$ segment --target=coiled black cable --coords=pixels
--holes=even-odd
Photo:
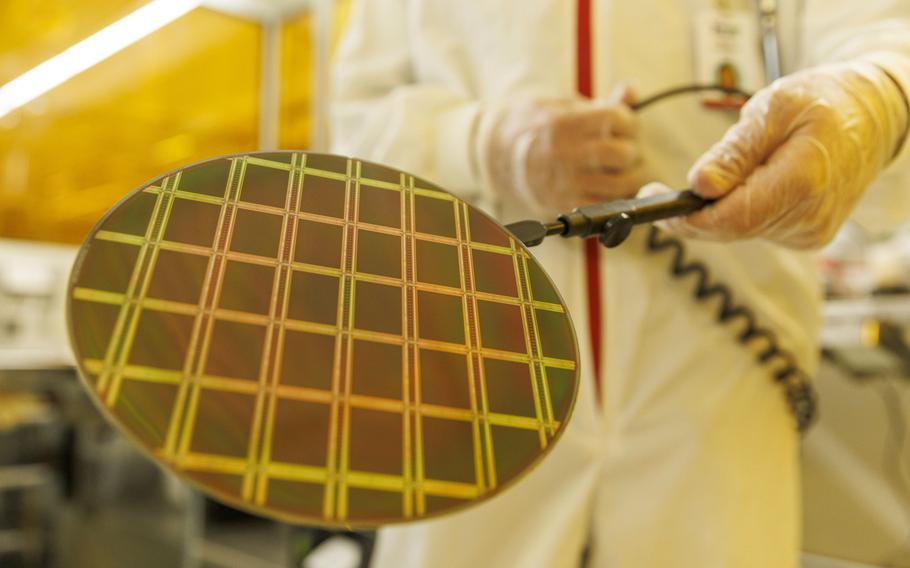
[[[792,353],[780,347],[777,335],[772,331],[758,325],[755,315],[749,308],[736,303],[729,287],[721,283],[712,282],[707,266],[703,262],[686,260],[685,244],[681,240],[666,234],[656,227],[651,225],[646,243],[647,250],[652,253],[660,253],[667,250],[672,251],[671,274],[674,278],[683,279],[693,274],[695,278],[694,298],[699,302],[719,300],[716,320],[721,324],[729,324],[736,321],[742,322],[742,329],[737,337],[738,341],[745,346],[762,343],[764,347],[755,354],[758,363],[765,366],[776,366],[773,374],[774,380],[783,386],[788,405],[793,413],[799,432],[805,432],[814,421],[817,413],[817,398],[807,375],[799,367]]]
[[[697,302],[719,301],[716,319],[721,325],[739,321],[743,326],[737,338],[743,346],[763,344],[764,348],[756,352],[756,360],[761,365],[775,368],[772,374],[775,381],[782,385],[787,403],[796,421],[798,430],[805,433],[817,417],[817,396],[808,376],[799,366],[791,352],[781,347],[777,335],[771,330],[760,326],[753,312],[747,307],[737,304],[729,287],[721,283],[712,282],[708,268],[703,262],[686,260],[686,248],[683,241],[669,235],[652,225],[649,230],[646,246],[647,252],[656,254],[672,250],[671,273],[672,277],[680,280],[692,275],[696,278],[694,296]],[[640,110],[656,102],[680,94],[704,91],[720,91],[737,94],[748,99],[749,93],[717,85],[693,85],[666,90],[632,105],[633,110]]]

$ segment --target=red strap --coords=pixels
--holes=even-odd
[[[586,265],[587,295],[589,316],[589,328],[595,378],[595,391],[599,401],[601,396],[601,372],[602,366],[601,361],[602,311],[600,294],[601,284],[599,267],[600,245],[596,239],[591,238],[584,241]]]
[[[586,268],[587,298],[589,317],[589,331],[595,378],[595,390],[599,401],[601,397],[601,347],[602,327],[601,286],[599,266],[600,247],[597,239],[584,240]],[[590,98],[593,94],[592,75],[592,57],[591,0],[577,0],[577,91],[582,95]]]
[[[592,59],[591,36],[591,0],[578,0],[577,7],[577,91],[582,95],[590,98],[593,94],[592,81]]]

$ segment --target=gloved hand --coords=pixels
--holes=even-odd
[[[638,127],[637,117],[628,106],[632,96],[628,88],[619,88],[606,100],[564,99],[521,102],[503,112],[493,126],[485,160],[491,180],[498,193],[522,200],[541,212],[565,211],[586,204],[635,195],[641,183],[641,160],[636,138]]]
[[[907,103],[899,87],[880,67],[865,61],[813,68],[783,78],[757,93],[743,108],[739,122],[689,170],[689,182],[696,193],[719,201],[689,216],[664,223],[666,229],[682,236],[721,240],[761,237],[795,248],[819,247],[831,240],[868,185],[896,153],[906,134],[908,119]],[[642,189],[641,195],[651,195],[668,189],[652,184]]]

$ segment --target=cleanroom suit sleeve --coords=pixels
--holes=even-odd
[[[851,0],[807,0],[803,20],[805,27],[801,49],[802,59],[800,66],[804,68],[829,63],[856,61],[867,61],[880,67],[898,84],[905,98],[910,97],[910,3],[906,0],[866,0],[862,3]],[[901,162],[910,166],[910,144],[903,143],[892,163]]]
[[[353,2],[348,27],[333,61],[330,112],[333,151],[394,166],[423,177],[479,205],[489,207],[493,205],[491,192],[482,193],[476,161],[474,139],[481,113],[479,102],[453,81],[447,81],[442,75],[436,80],[414,81],[413,67],[414,61],[407,28],[407,16],[404,0],[363,0]]]
[[[689,181],[695,192],[716,202],[684,219],[669,220],[666,227],[684,236],[723,240],[759,237],[793,248],[815,248],[828,243],[867,192],[872,195],[888,188],[873,183],[886,168],[900,173],[910,168],[910,150],[905,143],[910,122],[910,19],[910,5],[904,0],[873,0],[862,5],[841,0],[810,0],[806,5],[803,52],[797,70],[756,93],[743,108],[738,121],[689,171]]]

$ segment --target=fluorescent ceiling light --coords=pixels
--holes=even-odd
[[[91,67],[188,12],[200,4],[200,0],[154,0],[149,3],[19,76],[0,88],[0,117],[28,103],[81,72]]]

